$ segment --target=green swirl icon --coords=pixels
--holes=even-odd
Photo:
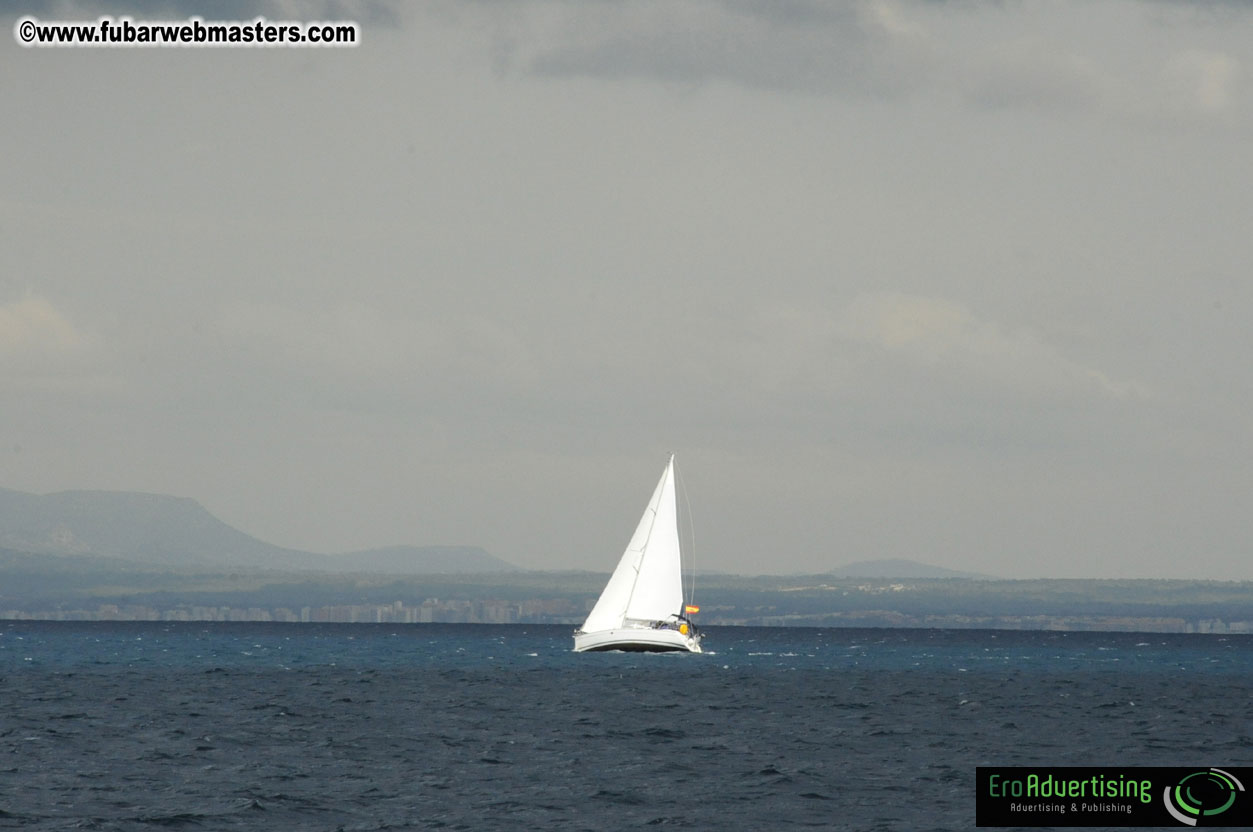
[[[1237,792],[1244,792],[1243,784],[1230,773],[1215,767],[1187,775],[1174,786],[1166,786],[1163,797],[1167,809],[1178,822],[1191,826],[1208,825],[1216,821],[1210,819],[1222,814],[1234,805]]]

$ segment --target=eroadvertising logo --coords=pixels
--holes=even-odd
[[[1246,791],[1244,783],[1253,784],[1253,767],[976,767],[976,826],[1129,827],[1177,826],[1208,827],[1253,827],[1253,799]]]

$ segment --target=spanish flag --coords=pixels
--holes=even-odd
[[[693,605],[685,605],[684,610],[685,614],[694,614],[699,612],[700,610],[699,606]]]

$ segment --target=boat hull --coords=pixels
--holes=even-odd
[[[574,652],[585,652],[617,650],[635,652],[702,652],[699,636],[685,635],[674,629],[653,629],[625,627],[588,633],[579,632],[574,635]]]

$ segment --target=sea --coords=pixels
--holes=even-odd
[[[704,654],[574,653],[568,626],[4,621],[0,623],[0,829],[47,830],[239,829],[280,830],[955,830],[975,827],[975,766],[1236,766],[1253,764],[1253,636],[1019,631],[707,627]]]

